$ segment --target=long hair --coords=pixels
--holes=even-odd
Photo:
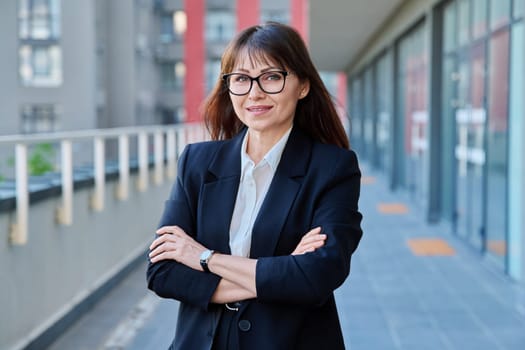
[[[281,66],[283,70],[290,70],[302,81],[308,81],[310,86],[308,95],[298,101],[294,118],[294,126],[299,128],[321,143],[334,144],[343,148],[349,148],[349,142],[331,97],[311,59],[305,44],[298,33],[290,27],[276,22],[269,22],[263,25],[252,26],[239,33],[228,45],[222,57],[221,66],[221,74],[230,73],[233,69],[241,52],[247,52],[248,56],[252,62],[266,62],[270,61]],[[213,140],[229,139],[236,135],[244,126],[235,114],[226,85],[220,78],[204,103],[203,113],[206,126]]]

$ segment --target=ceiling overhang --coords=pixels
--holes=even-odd
[[[384,23],[404,0],[310,0],[309,5],[309,46],[312,57],[318,69],[325,71],[346,71],[354,62],[367,43],[381,27]]]

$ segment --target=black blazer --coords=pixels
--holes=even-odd
[[[349,273],[351,255],[357,247],[362,235],[360,224],[362,216],[357,210],[360,187],[360,173],[354,152],[314,141],[295,126],[283,151],[282,157],[253,227],[250,257],[258,259],[256,274],[257,299],[244,302],[236,316],[246,326],[239,333],[240,349],[260,350],[277,349],[345,349],[333,293],[344,281]],[[229,254],[229,228],[240,179],[240,149],[245,130],[231,140],[214,141],[188,145],[179,160],[178,176],[165,207],[159,226],[178,225],[209,249]],[[196,271],[174,261],[162,261],[148,266],[147,277],[149,288],[162,297],[175,299],[181,302],[175,339],[171,348],[198,350],[211,348],[215,330],[224,307],[209,302],[220,279],[217,275]],[[290,255],[304,234],[318,225],[328,237],[324,246],[312,253],[295,256]]]

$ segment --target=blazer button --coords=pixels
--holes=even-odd
[[[244,332],[248,332],[251,328],[251,324],[250,321],[246,320],[240,320],[238,324],[239,329]]]

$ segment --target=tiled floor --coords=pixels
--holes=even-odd
[[[336,295],[347,348],[353,350],[431,350],[436,349],[485,350],[525,350],[525,291],[483,260],[478,254],[451,234],[447,224],[432,226],[425,224],[423,213],[402,193],[393,193],[387,190],[384,179],[365,170],[360,206],[364,216],[364,237],[352,262],[352,271],[348,280],[336,291]],[[146,304],[151,309],[145,311],[129,302],[129,312],[121,317],[120,325],[134,324],[133,331],[119,343],[115,343],[117,324],[107,328],[103,334],[93,335],[96,326],[81,320],[82,331],[69,332],[63,338],[76,337],[77,347],[85,337],[85,342],[98,336],[100,349],[166,349],[173,335],[176,321],[177,303],[168,299]],[[139,273],[132,274],[122,289],[107,298],[120,298],[116,304],[122,309],[122,299],[131,299],[125,289],[131,288],[134,292],[144,286],[144,292],[140,299],[147,295],[142,267]],[[105,308],[96,315],[85,315],[91,322],[102,323],[111,316],[111,302],[104,300]],[[62,344],[72,344],[72,340],[62,339]],[[55,345],[52,350],[62,349]]]

